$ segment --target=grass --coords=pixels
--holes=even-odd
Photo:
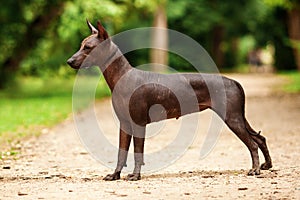
[[[292,71],[290,72],[281,72],[280,74],[289,80],[287,84],[283,87],[283,90],[289,93],[300,93],[300,72],[296,71]]]
[[[5,90],[0,91],[0,138],[0,144],[11,143],[11,142],[27,136],[38,135],[43,128],[50,127],[66,119],[72,112],[72,94],[75,77],[63,78],[55,77],[40,79],[41,78],[25,77],[18,78],[15,84]],[[100,98],[104,96],[108,96],[110,93],[103,78],[101,78],[97,88],[96,97]],[[96,76],[94,79],[98,79]]]

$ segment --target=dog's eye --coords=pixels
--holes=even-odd
[[[83,49],[85,50],[89,50],[93,47],[86,45],[85,45]]]

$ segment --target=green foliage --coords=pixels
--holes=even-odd
[[[293,4],[293,0],[263,0],[265,3],[271,6],[276,7],[276,6],[281,7],[288,9],[292,8]]]
[[[70,1],[48,0],[25,0],[23,1],[6,1],[1,4],[0,11],[0,21],[1,25],[0,34],[1,41],[0,46],[2,52],[0,56],[0,83],[10,78],[11,74],[33,75],[38,77],[51,76],[61,72],[66,65],[66,61],[79,47],[81,40],[90,34],[85,22],[88,18],[94,25],[99,18],[112,36],[121,31],[144,26],[152,26],[153,16],[159,4],[166,4],[168,23],[169,28],[177,30],[190,36],[201,44],[217,62],[218,58],[224,67],[239,65],[245,61],[245,53],[240,54],[239,47],[234,43],[242,38],[251,37],[255,39],[255,46],[261,47],[271,42],[277,50],[276,55],[276,64],[279,69],[284,68],[291,69],[295,68],[291,46],[300,46],[289,39],[286,24],[286,11],[300,3],[295,0],[254,0],[230,1],[214,0],[191,0],[187,1],[177,0],[151,0],[147,1],[141,0],[96,0],[83,1],[79,0]],[[171,66],[178,70],[192,70],[191,66],[183,60],[171,54],[169,61]],[[140,52],[127,55],[132,63],[147,63],[149,50]],[[2,73],[6,61],[11,61],[10,57],[19,62],[7,66],[13,70]],[[54,8],[60,11],[57,18],[50,18],[53,13],[49,11]],[[44,16],[50,19],[43,26],[37,22]],[[64,70],[63,76],[73,75],[73,70]],[[217,54],[221,52],[223,55],[219,59]],[[288,60],[291,63],[283,63]]]
[[[1,25],[0,34],[1,39],[0,48],[5,51],[0,56],[0,63],[4,61],[4,59],[11,55],[12,52],[17,43],[27,38],[22,38],[22,37],[29,25],[29,24],[33,22],[38,15],[42,14],[43,8],[46,4],[47,0],[26,0],[24,1],[8,1],[2,2],[0,9],[0,21]]]
[[[66,60],[78,49],[83,38],[87,37],[90,33],[85,21],[88,19],[95,25],[97,20],[101,20],[108,32],[112,35],[121,30],[130,28],[137,27],[137,21],[140,19],[139,14],[133,15],[130,13],[140,13],[140,10],[146,11],[141,15],[148,16],[148,11],[154,10],[155,3],[152,1],[135,1],[133,2],[128,0],[120,1],[115,1],[105,0],[101,1],[101,6],[99,6],[99,0],[94,0],[86,1],[77,0],[73,1],[67,1],[64,5],[64,11],[57,22],[56,20],[53,25],[47,31],[45,35],[38,43],[34,49],[32,49],[30,54],[22,63],[20,72],[26,75],[30,74],[31,75],[42,76],[46,74],[56,73],[56,71],[65,66]],[[129,21],[125,19],[131,19]],[[147,24],[148,27],[151,24]]]
[[[184,1],[175,0],[169,1],[168,11],[169,27],[184,33],[190,36],[200,43],[210,54],[216,62],[218,59],[216,56],[219,50],[224,55],[221,59],[221,65],[226,67],[239,65],[242,60],[237,49],[236,42],[239,38],[249,35],[251,35],[258,31],[257,28],[259,22],[264,21],[268,11],[268,7],[259,0],[237,1],[222,1],[216,0],[212,1],[202,0],[198,0]]]
[[[169,55],[169,63],[170,67],[176,70],[176,71],[185,72],[189,72],[193,71],[194,72],[198,70],[196,68],[192,66],[192,64],[185,60],[185,59],[178,55],[173,53],[172,53],[167,54]]]
[[[1,52],[3,56],[0,59],[0,88],[4,88],[18,72],[22,61],[26,59],[31,50],[35,48],[39,39],[43,38],[48,29],[52,26],[52,22],[56,20],[60,13],[63,7],[63,2],[59,0],[51,0],[47,1],[41,0],[26,0],[24,1],[11,1],[1,4],[0,14],[1,16],[1,24],[3,28],[0,32],[0,40],[3,41],[1,48],[6,50]],[[6,9],[10,12],[5,12]]]

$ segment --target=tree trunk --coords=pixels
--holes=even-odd
[[[293,47],[294,54],[297,67],[298,71],[300,71],[300,7],[299,5],[295,5],[288,13],[288,28],[289,34]]]
[[[212,56],[218,68],[222,68],[224,64],[224,52],[223,52],[221,44],[222,44],[224,32],[224,28],[221,26],[217,26],[213,29],[212,40]]]
[[[223,57],[227,58],[225,59],[223,59],[223,64],[221,64],[221,68],[223,66],[230,68],[232,68],[236,66],[241,63],[241,62],[242,61],[237,59],[240,58],[238,50],[239,44],[239,39],[236,37],[232,37],[228,42],[228,44],[229,48],[224,52],[223,53]]]
[[[152,35],[151,42],[153,46],[158,47],[155,49],[151,49],[150,52],[150,59],[151,63],[156,63],[152,66],[152,70],[156,72],[164,72],[167,70],[168,58],[168,51],[162,50],[163,49],[167,49],[168,47],[168,34],[166,28],[167,30],[167,19],[165,9],[165,4],[159,4],[154,17],[154,21],[153,26],[158,29],[153,29]]]

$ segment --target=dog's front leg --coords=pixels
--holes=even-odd
[[[120,175],[123,168],[126,164],[128,153],[129,148],[132,136],[132,135],[126,133],[130,131],[129,128],[131,126],[126,126],[121,123],[120,129],[119,142],[119,146],[118,159],[117,166],[113,174],[108,174],[104,179],[104,180],[109,181],[117,180],[120,179]]]
[[[134,139],[133,137],[134,143],[134,154],[135,166],[132,174],[130,174],[127,176],[127,180],[132,181],[136,181],[141,179],[141,174],[140,176],[141,170],[141,166],[144,165],[144,150],[145,132],[145,127],[143,128],[139,128],[139,132],[138,134],[134,134]]]

